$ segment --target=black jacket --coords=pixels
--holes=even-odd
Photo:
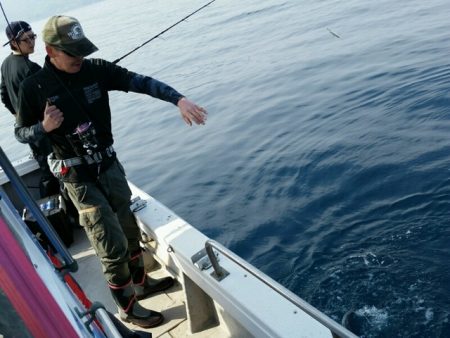
[[[19,93],[19,112],[17,116],[15,132],[16,137],[20,142],[25,143],[39,139],[46,135],[50,138],[56,159],[65,159],[75,157],[80,155],[73,143],[74,130],[82,123],[91,122],[96,131],[96,137],[99,145],[98,150],[102,150],[114,143],[111,128],[111,113],[109,102],[108,91],[114,90],[139,92],[148,94],[160,99],[176,104],[182,95],[169,86],[152,78],[139,75],[119,66],[101,59],[84,59],[80,72],[73,74],[64,73],[55,68],[47,57],[43,68],[22,82]],[[64,113],[64,121],[60,127],[45,135],[41,122],[48,99]]]
[[[13,54],[11,53],[3,62],[1,66],[1,82],[0,89],[1,101],[12,114],[16,114],[18,110],[18,97],[19,85],[25,78],[38,71],[41,67],[37,64],[29,60],[29,58],[25,56]]]

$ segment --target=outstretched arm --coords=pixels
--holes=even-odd
[[[183,119],[188,125],[192,125],[192,123],[201,124],[205,124],[207,113],[205,109],[197,105],[193,102],[189,100],[173,88],[164,83],[153,78],[137,74],[134,74],[131,80],[129,91],[143,93],[165,101],[170,102],[178,106]]]

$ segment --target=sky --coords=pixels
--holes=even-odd
[[[63,0],[0,0],[3,8],[9,21],[16,21],[21,20],[26,21],[29,23],[68,11],[69,10],[96,2],[103,1],[101,0],[69,0],[71,1]],[[0,30],[4,32],[6,25],[6,20],[1,12],[0,25]]]

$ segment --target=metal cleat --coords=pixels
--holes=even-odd
[[[130,209],[132,212],[136,212],[142,209],[147,206],[147,201],[143,200],[138,196],[138,197],[133,198],[130,202]]]

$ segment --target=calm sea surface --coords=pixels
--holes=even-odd
[[[209,117],[206,126],[187,127],[173,105],[138,94],[113,93],[111,97],[115,146],[131,180],[209,236],[219,241],[294,292],[339,322],[346,314],[355,333],[364,337],[450,337],[450,133],[450,4],[449,0],[411,1],[295,1],[217,0],[214,4],[123,60],[120,65],[166,82],[208,109]],[[113,61],[207,2],[174,0],[136,1],[109,0],[66,13],[79,18],[87,35],[101,48],[94,56]],[[2,108],[0,144],[13,160],[28,154],[27,148],[12,139],[12,117]],[[44,50],[39,42],[33,60],[42,64]],[[43,21],[32,23],[39,35]]]

